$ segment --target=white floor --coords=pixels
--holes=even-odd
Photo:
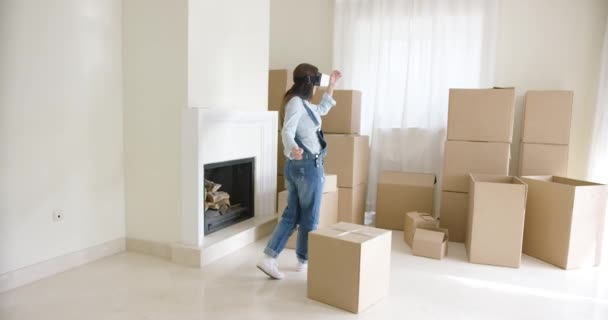
[[[393,238],[393,252],[390,296],[357,316],[306,298],[306,275],[294,272],[295,253],[287,249],[280,260],[289,278],[282,281],[269,281],[253,264],[260,255],[265,241],[255,243],[202,269],[182,267],[156,258],[132,253],[119,254],[0,295],[0,320],[59,319],[305,319],[549,319],[608,319],[608,268],[565,271],[525,256],[522,268],[514,269],[470,264],[465,261],[463,244],[450,244],[449,257],[441,261],[412,256],[408,247],[401,241],[402,233],[395,232]]]

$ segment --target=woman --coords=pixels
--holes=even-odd
[[[284,248],[288,239],[294,231],[299,224],[296,250],[298,261],[296,270],[301,271],[307,270],[308,254],[308,233],[316,229],[319,219],[319,214],[324,178],[323,162],[327,147],[321,128],[321,116],[326,115],[335,104],[332,97],[335,84],[341,77],[340,71],[333,71],[329,78],[328,88],[319,105],[315,105],[310,102],[322,77],[315,66],[303,63],[297,66],[293,73],[294,84],[286,93],[284,97],[285,102],[282,135],[286,160],[284,172],[285,184],[288,193],[287,206],[264,251],[265,257],[258,263],[257,267],[273,279],[284,279],[284,274],[279,271],[277,257]]]

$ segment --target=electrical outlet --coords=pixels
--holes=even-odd
[[[64,218],[64,214],[62,210],[54,210],[53,213],[52,217],[54,222],[56,222],[60,221]]]

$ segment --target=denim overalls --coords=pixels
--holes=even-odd
[[[284,248],[289,238],[298,224],[299,225],[296,249],[297,258],[301,262],[306,262],[308,258],[308,233],[317,228],[324,181],[324,171],[323,164],[327,149],[327,144],[320,127],[317,134],[322,151],[318,154],[313,154],[304,145],[296,135],[295,142],[303,151],[302,160],[290,160],[286,161],[284,172],[285,184],[288,193],[287,206],[284,211],[282,217],[264,251],[269,256],[276,257]],[[319,122],[303,98],[302,99],[305,109],[315,125],[319,126]]]

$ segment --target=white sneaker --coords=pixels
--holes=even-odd
[[[296,271],[299,272],[306,272],[308,268],[308,264],[307,262],[301,263],[303,262],[298,261],[296,267]]]
[[[263,258],[262,261],[257,264],[257,267],[266,274],[270,277],[277,280],[283,279],[285,275],[283,273],[279,271],[278,267],[278,263],[275,258],[273,258],[267,256],[267,257]]]

